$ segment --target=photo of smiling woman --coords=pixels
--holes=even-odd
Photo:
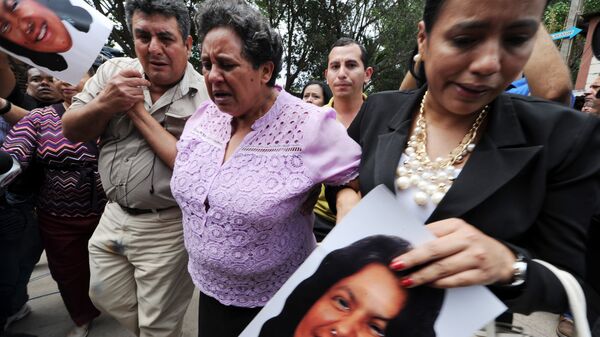
[[[259,337],[362,336],[396,336],[429,337],[435,336],[434,325],[444,301],[444,290],[426,287],[408,289],[400,285],[401,280],[408,272],[396,272],[387,267],[393,258],[412,249],[410,243],[402,238],[384,235],[374,235],[359,240],[350,245],[332,252],[325,257],[314,274],[299,284],[287,299],[280,314],[266,322],[260,332]]]
[[[68,65],[64,57],[58,54],[69,50],[73,44],[72,38],[63,22],[66,22],[81,32],[88,32],[93,20],[91,14],[83,8],[72,5],[70,1],[66,0],[0,0],[0,46],[10,52],[27,58],[38,65],[54,71],[61,71],[66,69]]]

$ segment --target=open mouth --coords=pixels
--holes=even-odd
[[[45,22],[43,23],[42,24],[40,30],[36,38],[36,42],[38,42],[45,38],[47,31],[47,23]]]
[[[43,40],[46,36],[48,32],[48,27],[47,22],[43,21],[39,27],[39,31],[38,29],[36,33],[36,24],[33,22],[28,23],[26,33],[31,36],[32,36],[35,42],[39,42]]]
[[[231,94],[225,91],[213,91],[213,96],[216,102],[217,101],[221,101],[226,99],[232,96]]]

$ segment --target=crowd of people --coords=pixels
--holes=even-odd
[[[126,0],[125,11],[135,48],[135,57],[101,57],[78,84],[67,84],[35,68],[28,69],[26,90],[21,89],[6,54],[0,53],[0,155],[22,172],[1,183],[0,244],[0,336],[31,336],[6,330],[11,323],[29,314],[27,282],[44,249],[49,268],[74,325],[67,337],[85,337],[99,313],[107,313],[136,336],[178,337],[195,287],[199,290],[198,337],[237,337],[335,225],[371,190],[382,184],[394,192],[397,200],[437,238],[414,248],[402,239],[382,236],[361,240],[326,257],[322,266],[337,265],[339,274],[323,276],[323,266],[293,292],[280,315],[265,323],[260,336],[404,336],[436,336],[433,327],[443,296],[438,289],[485,285],[510,309],[500,320],[511,320],[510,313],[545,311],[563,314],[557,331],[560,337],[573,335],[568,296],[554,273],[533,259],[542,259],[576,276],[587,297],[590,328],[600,337],[600,278],[597,271],[600,204],[600,118],[600,77],[590,85],[581,112],[568,107],[574,103],[569,71],[541,23],[546,0],[426,0],[408,71],[399,89],[368,95],[363,91],[374,71],[364,46],[347,36],[336,40],[326,58],[325,81],[310,80],[297,98],[276,84],[284,52],[281,37],[257,9],[243,0],[207,0],[194,18],[199,41],[191,41],[192,21],[184,1]],[[329,294],[345,284],[361,279],[396,285],[383,294],[392,304],[353,311],[354,294],[347,301]],[[201,69],[196,69],[188,62],[194,42],[199,45]],[[336,297],[334,308],[323,309],[329,297]],[[385,286],[362,289],[362,297]],[[415,312],[428,319],[414,321]]]

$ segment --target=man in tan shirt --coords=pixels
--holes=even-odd
[[[138,336],[180,336],[184,314],[192,295],[193,285],[187,270],[187,254],[184,246],[180,211],[170,191],[172,165],[176,152],[175,144],[182,131],[186,120],[208,96],[203,79],[188,62],[192,44],[189,13],[183,1],[153,0],[126,0],[127,21],[134,38],[137,59],[123,58],[112,59],[99,68],[97,74],[87,82],[82,93],[74,98],[71,107],[63,117],[64,134],[71,140],[88,141],[100,138],[99,170],[104,188],[109,200],[99,224],[89,243],[91,276],[90,295],[95,305],[113,316]]]

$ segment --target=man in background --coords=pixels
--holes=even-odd
[[[337,120],[348,128],[358,113],[367,96],[363,93],[364,87],[370,80],[373,73],[373,68],[368,66],[368,56],[365,47],[351,38],[344,37],[337,40],[333,45],[328,56],[328,64],[325,74],[327,82],[333,93],[333,97],[327,105],[335,109]],[[324,194],[323,186],[317,202],[314,209],[315,215],[314,233],[319,243],[331,230],[336,222],[336,217],[330,210]]]

